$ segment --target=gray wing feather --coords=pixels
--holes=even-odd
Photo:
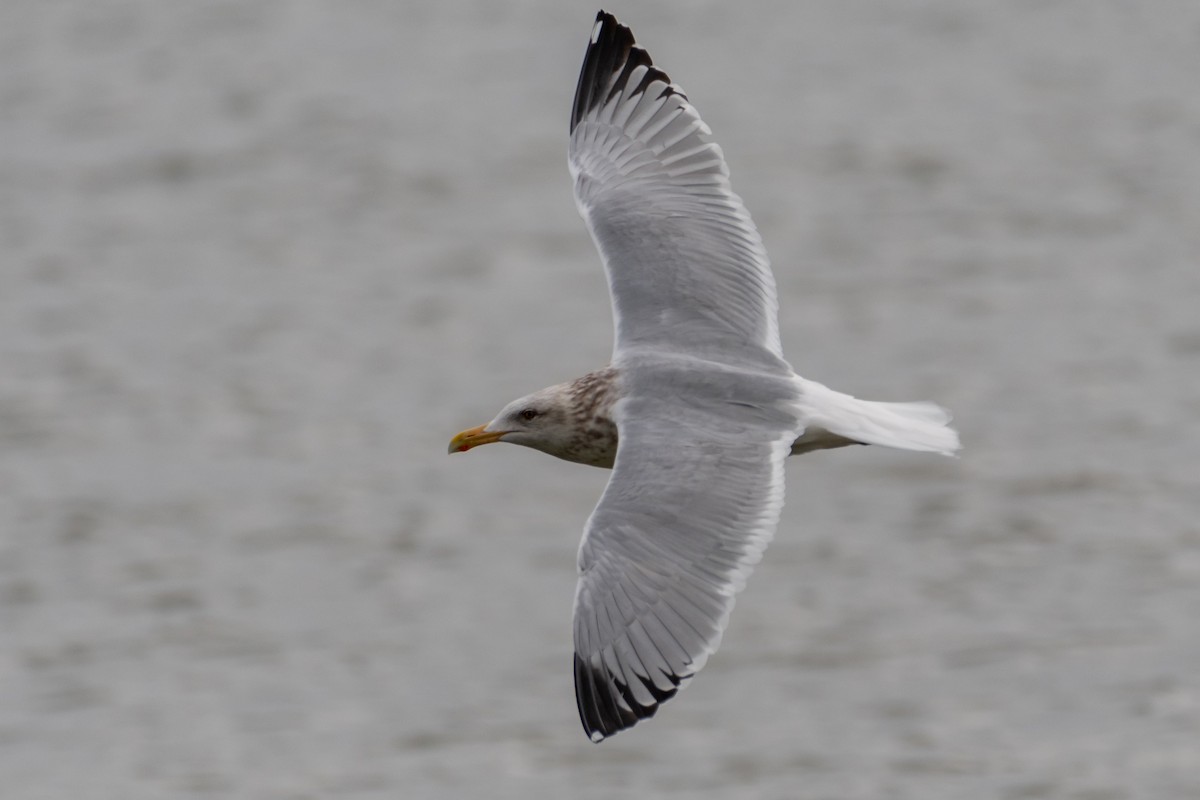
[[[656,370],[642,375],[635,369],[624,373],[626,395],[616,406],[619,446],[613,474],[587,525],[579,556],[580,577],[575,600],[574,622],[576,691],[581,721],[595,742],[650,716],[702,667],[719,642],[735,598],[774,533],[783,500],[783,464],[796,433],[796,418],[786,407],[795,397],[790,384],[776,377],[736,378],[750,385],[745,402],[732,403],[716,391],[697,391],[698,384],[718,384],[735,377],[728,373],[700,374]],[[661,392],[646,384],[666,381],[673,391]]]
[[[732,192],[721,148],[710,139],[711,132],[683,93],[634,41],[631,32],[601,11],[586,55],[573,108],[569,157],[577,204],[601,253],[608,274],[616,324],[615,353],[638,346],[687,352],[725,363],[775,363],[781,360],[775,284],[761,239],[739,197]]]

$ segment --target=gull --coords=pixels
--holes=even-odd
[[[718,646],[737,595],[775,532],[784,498],[784,461],[787,456],[859,443],[951,455],[960,447],[948,413],[933,403],[866,402],[796,375],[781,355],[776,288],[762,240],[740,198],[732,192],[722,151],[687,97],[613,16],[601,10],[592,29],[571,112],[568,157],[575,199],[605,265],[613,308],[615,340],[610,366],[514,400],[487,423],[453,436],[451,454],[496,441],[522,445],[573,462],[613,469],[606,488],[583,530],[573,615],[575,692],[583,731],[596,743],[651,716],[695,675]]]

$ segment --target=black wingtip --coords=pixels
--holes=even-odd
[[[582,725],[589,738],[596,743],[655,715],[660,705],[674,696],[683,680],[673,675],[666,676],[673,687],[666,690],[660,689],[651,681],[640,676],[635,676],[653,698],[654,702],[648,706],[640,705],[627,685],[601,666],[586,663],[577,652],[574,656],[574,669],[577,705]]]
[[[573,105],[570,126],[571,132],[593,107],[607,102],[613,94],[624,89],[632,72],[641,65],[649,70],[633,92],[642,92],[653,80],[671,84],[670,78],[662,71],[654,67],[650,56],[643,48],[636,47],[632,30],[618,22],[613,15],[601,10],[597,14],[581,70]],[[609,92],[604,92],[610,78],[619,71],[619,75]],[[665,93],[675,93],[672,88]]]

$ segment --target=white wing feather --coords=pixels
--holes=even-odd
[[[794,390],[786,378],[725,375],[742,383],[743,393],[736,403],[703,388],[714,379],[688,365],[678,370],[657,366],[651,369],[631,368],[622,372],[624,398],[615,407],[620,443],[612,476],[587,525],[579,555],[579,575],[574,614],[576,696],[584,729],[595,742],[649,717],[702,667],[710,654],[716,650],[735,599],[775,531],[784,497],[783,464],[795,437]]]
[[[777,318],[778,305],[775,284],[761,239],[740,198],[732,192],[722,151],[686,96],[634,41],[629,30],[601,12],[586,55],[575,100],[568,157],[577,204],[603,258],[610,283],[616,330],[614,357],[626,348],[644,347],[690,353],[715,361],[737,364],[760,363],[775,366],[782,361]]]

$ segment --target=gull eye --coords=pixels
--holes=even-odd
[[[527,408],[520,412],[520,418],[525,421],[531,421],[538,416],[538,411],[532,408]]]

